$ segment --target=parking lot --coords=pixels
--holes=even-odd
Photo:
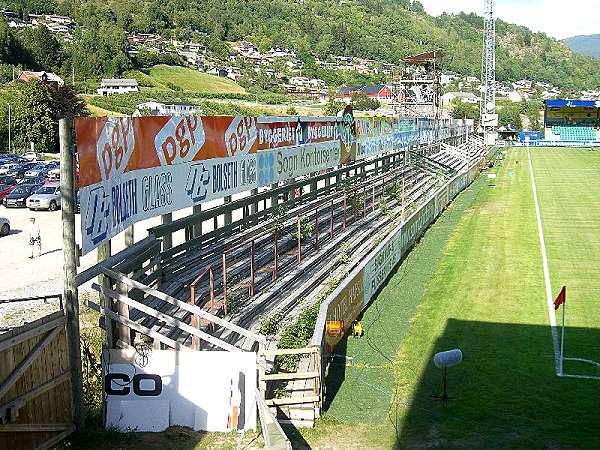
[[[6,208],[3,204],[0,208],[0,216],[9,219],[11,227],[10,235],[0,237],[0,300],[42,296],[59,294],[63,292],[62,214],[60,210],[54,212],[45,210],[32,211],[27,208]],[[34,320],[57,308],[57,302],[46,304],[41,301],[11,304],[0,304],[0,328],[14,326]],[[35,218],[41,233],[42,247],[41,256],[30,260],[29,232],[31,216]],[[156,217],[135,224],[135,242],[144,239],[148,234],[147,229],[160,224],[161,218]],[[81,258],[78,273],[97,263],[97,252],[93,251]],[[125,249],[124,235],[122,234],[112,239],[112,254]],[[173,220],[192,214],[192,207],[173,212]],[[76,213],[76,242],[81,244],[81,217]],[[173,234],[173,245],[184,243],[184,234],[183,230]],[[202,205],[207,209],[221,204],[221,199]],[[81,293],[91,292],[91,282],[79,288]],[[204,223],[204,232],[212,231],[212,224]]]

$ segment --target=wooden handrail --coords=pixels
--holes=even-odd
[[[238,326],[207,312],[196,306],[181,301],[169,295],[144,285],[123,275],[111,269],[101,265],[102,274],[103,273],[115,281],[124,283],[143,292],[194,314],[196,314],[205,319],[220,325],[254,341],[266,344],[267,340],[265,336],[260,335]]]

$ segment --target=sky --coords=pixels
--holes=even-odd
[[[535,31],[541,31],[555,38],[560,39],[584,34],[600,34],[600,0],[496,0],[496,13],[498,17],[507,22],[526,26]],[[450,13],[465,12],[474,12],[479,15],[483,15],[484,0],[419,0],[429,14],[438,15],[444,12]]]

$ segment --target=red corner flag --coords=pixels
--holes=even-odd
[[[563,286],[563,287],[560,292],[554,303],[555,310],[558,310],[562,304],[566,303],[566,286]]]

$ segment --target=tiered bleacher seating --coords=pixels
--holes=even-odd
[[[552,133],[557,136],[560,136],[561,141],[593,141],[597,139],[595,129],[591,127],[575,126],[552,126]]]

